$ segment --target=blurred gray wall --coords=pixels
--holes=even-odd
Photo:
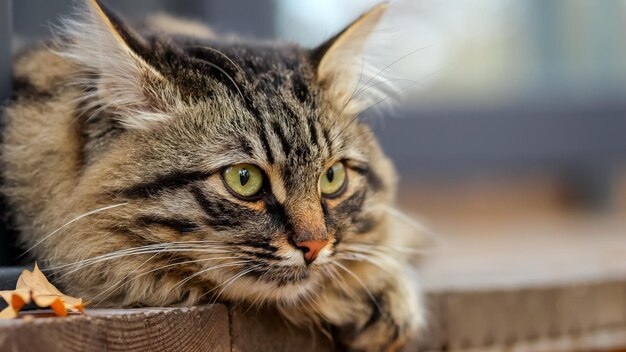
[[[120,0],[106,0],[102,2],[128,20],[140,20],[149,14],[163,12],[197,20],[205,22],[219,32],[235,32],[259,38],[273,37],[273,4],[271,0],[257,0],[253,1],[241,0],[224,1],[208,0],[186,0],[182,1],[168,0],[136,0],[132,1]],[[40,0],[20,0],[14,2],[13,15],[15,26],[15,33],[21,42],[49,36],[51,24],[58,24],[59,18],[71,14],[76,0],[56,0],[52,1]]]
[[[10,62],[11,62],[12,30],[12,21],[11,0],[0,0],[0,105],[9,95],[11,83],[10,77],[11,67]]]

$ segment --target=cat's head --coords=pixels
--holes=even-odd
[[[358,260],[358,253],[350,250],[350,243],[383,243],[386,218],[382,210],[393,198],[394,170],[381,151],[370,129],[358,119],[358,114],[381,99],[380,93],[384,83],[361,64],[363,45],[385,12],[385,4],[374,8],[318,48],[305,49],[293,44],[251,42],[165,33],[152,29],[139,34],[95,0],[78,20],[69,23],[63,35],[62,55],[72,60],[82,73],[73,80],[82,90],[79,121],[84,143],[82,149],[84,164],[77,192],[101,207],[117,203],[122,206],[92,214],[84,245],[94,249],[91,257],[129,248],[151,248],[109,261],[109,270],[119,270],[116,261],[126,261],[129,272],[157,277],[159,287],[172,292],[164,304],[187,295],[219,294],[232,299],[258,299],[265,296],[270,300],[295,301],[335,274],[347,260]],[[363,256],[369,247],[362,245]]]

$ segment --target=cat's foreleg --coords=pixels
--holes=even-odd
[[[362,286],[361,294],[346,298],[345,306],[351,311],[343,316],[351,318],[347,321],[338,316],[339,321],[331,322],[335,344],[339,350],[370,351],[395,351],[399,350],[418,333],[424,322],[424,314],[418,287],[415,277],[409,270],[396,275],[382,274],[380,280],[370,281],[372,287]]]

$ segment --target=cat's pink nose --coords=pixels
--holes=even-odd
[[[295,243],[296,247],[302,251],[304,255],[304,258],[307,264],[312,263],[317,257],[319,253],[328,243],[328,239],[323,240],[316,240],[297,242]]]

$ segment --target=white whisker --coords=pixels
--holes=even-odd
[[[228,253],[231,251],[208,249],[186,248],[177,248],[171,249],[157,249],[141,250],[107,256],[93,260],[87,260],[86,262],[78,264],[78,267],[74,268],[64,269],[67,271],[59,277],[62,277],[95,264],[106,261],[113,260],[125,257],[146,254],[151,254],[183,252],[197,252],[202,253],[221,254]]]
[[[382,312],[383,310],[379,303],[371,292],[359,277],[346,267],[342,264],[336,261],[331,263],[336,266],[339,267],[355,279],[362,287],[366,293],[379,310],[380,311]]]
[[[131,274],[140,269],[140,268],[151,260],[159,254],[155,253],[130,272],[123,277],[123,278],[107,289],[99,294],[92,298],[92,300],[94,300],[98,297],[107,292],[111,291],[111,292],[108,294],[93,306],[94,308],[104,301],[105,300],[113,293],[112,289],[116,289],[119,284],[128,278]]]
[[[46,236],[37,242],[27,250],[20,255],[21,257],[28,253],[33,249],[52,236],[71,224],[84,218],[91,215],[107,210],[119,207],[129,203],[121,203],[107,206],[94,210],[90,211],[79,216],[69,221]]]
[[[240,265],[238,264],[245,264],[251,262],[250,260],[242,260],[240,261],[230,262],[222,264],[205,269],[199,271],[178,282],[172,289],[171,291],[173,291],[187,282],[200,275],[212,270],[227,267]]]
[[[227,257],[216,257],[185,261],[169,264],[152,269],[148,271],[135,276],[129,280],[121,283],[116,289],[118,289],[131,282],[132,281],[152,273],[158,271],[172,267],[188,264],[203,262],[214,260],[235,259],[239,257],[229,256]],[[113,288],[126,279],[126,277],[117,283],[113,285],[112,289]],[[100,303],[113,293],[112,291],[108,296],[102,299],[99,303]],[[111,288],[107,289],[110,290]]]
[[[215,303],[226,289],[233,283],[238,279],[246,274],[255,270],[260,267],[262,266],[259,265],[254,265],[250,267],[237,274],[230,279],[222,283],[211,290],[205,293],[199,297],[199,299],[208,294],[212,292],[221,286],[225,285],[215,297],[215,298],[212,303]]]
[[[385,72],[390,68],[405,59],[415,54],[432,47],[432,45],[430,45],[412,51],[400,57],[389,64],[383,68],[377,73],[368,80],[364,85],[365,86],[366,86],[373,81],[377,79]],[[358,94],[362,91],[360,90],[356,93]]]
[[[377,257],[380,258],[380,255],[374,255],[361,253],[349,252],[338,257],[341,259],[351,261],[359,261],[368,263],[373,265],[390,275],[395,275],[396,273],[389,268],[390,265],[383,265],[379,260],[378,262]],[[392,257],[386,256],[386,260],[390,263],[394,263],[397,269],[401,266],[399,262]]]
[[[395,253],[399,253],[413,255],[422,255],[428,252],[427,249],[407,247],[403,247],[377,243],[363,242],[344,241],[346,246],[351,249],[353,245],[362,246],[359,248],[366,250],[373,250],[385,252],[387,255],[389,251],[390,252]]]

